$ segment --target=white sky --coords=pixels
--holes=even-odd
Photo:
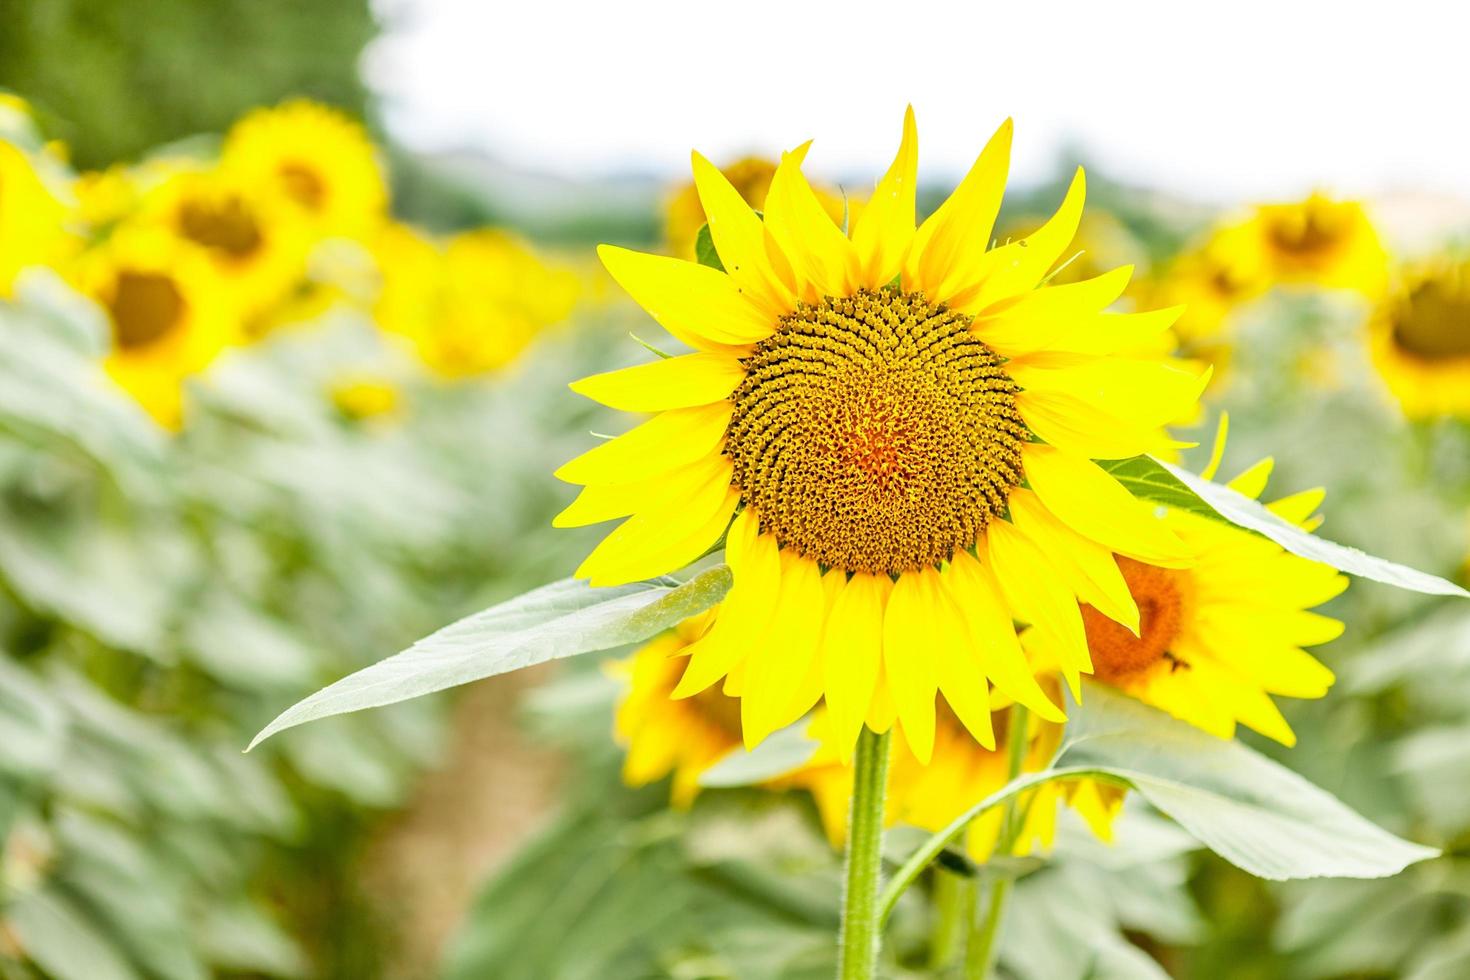
[[[1412,190],[1470,192],[1470,71],[1470,4],[1408,0],[1374,4],[1241,0],[1225,3],[1059,0],[955,3],[913,2],[825,4],[788,0],[601,0],[376,0],[388,30],[367,59],[369,81],[384,98],[389,128],[412,147],[429,150],[478,148],[512,165],[576,177],[630,171],[686,173],[690,147],[719,160],[750,150],[772,151],[816,138],[807,169],[833,176],[875,178],[892,158],[904,105],[912,101],[919,121],[921,179],[961,173],[1005,115],[1016,117],[1015,176],[1050,176],[1067,146],[1080,146],[1113,177],[1219,201],[1295,195],[1317,187],[1350,193]]]

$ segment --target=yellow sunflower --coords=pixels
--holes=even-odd
[[[887,785],[885,820],[888,825],[905,824],[936,833],[974,805],[1004,787],[1009,780],[1010,703],[1003,696],[992,699],[992,725],[997,745],[991,749],[980,744],[942,697],[938,700],[934,749],[929,763],[920,762],[902,742],[895,745]],[[1124,791],[1089,779],[1046,782],[1018,796],[1017,811],[1025,816],[1009,853],[1020,854],[1049,851],[1054,843],[1059,805],[1068,804],[1080,814],[1099,839],[1112,840],[1112,824],[1123,803]],[[853,780],[853,768],[839,764],[837,750],[827,742],[828,719],[819,709],[810,727],[811,736],[824,743],[814,758],[797,776],[815,799],[823,827],[834,846],[843,845]],[[1059,748],[1064,726],[1028,713],[1023,773],[1046,769]],[[975,860],[984,862],[996,851],[1002,828],[1004,810],[996,806],[968,823],[965,835],[966,850]],[[1055,674],[1037,679],[1054,697],[1060,694]]]
[[[1369,324],[1368,339],[1372,360],[1389,389],[1411,419],[1447,415],[1470,417],[1470,261],[1442,258],[1411,267],[1401,277],[1401,284],[1379,304]]]
[[[1247,263],[1258,262],[1272,282],[1356,290],[1372,300],[1382,294],[1387,282],[1387,255],[1376,230],[1360,202],[1337,201],[1318,193],[1299,203],[1260,205],[1252,218],[1243,225],[1246,232],[1230,242],[1247,251],[1240,259]]]
[[[708,221],[696,185],[692,181],[682,185],[670,198],[665,211],[665,238],[671,253],[684,259],[695,259],[697,233]],[[746,203],[756,210],[763,210],[768,191],[777,168],[776,162],[756,155],[739,159],[722,169],[722,173]],[[813,187],[814,192],[826,212],[838,223],[852,220],[859,205],[842,194],[822,187]]]
[[[1296,738],[1270,696],[1314,698],[1324,696],[1335,678],[1332,672],[1302,648],[1329,642],[1342,633],[1342,623],[1309,610],[1343,592],[1348,580],[1331,567],[1290,554],[1268,539],[1201,516],[1169,509],[1161,519],[1197,556],[1187,568],[1168,568],[1120,555],[1116,561],[1141,614],[1138,631],[1132,632],[1089,605],[1082,612],[1095,678],[1218,736],[1232,738],[1239,723],[1288,746]],[[1310,529],[1320,522],[1312,516],[1324,494],[1312,489],[1268,504],[1279,516]],[[1260,496],[1272,467],[1269,458],[1232,480],[1229,486],[1253,498]],[[1022,637],[1028,649],[1042,656],[1060,656],[1052,641],[1038,630]]]
[[[274,108],[258,109],[237,122],[225,139],[221,165],[234,172],[245,185],[279,196],[298,209],[319,234],[358,237],[368,232],[383,218],[389,194],[376,149],[362,126],[334,108],[299,99]]]
[[[1185,344],[1196,349],[1223,344],[1229,316],[1239,308],[1264,294],[1271,285],[1259,251],[1247,245],[1256,233],[1246,225],[1236,224],[1217,228],[1198,246],[1185,251],[1148,280],[1140,282],[1138,292],[1141,299],[1150,302],[1184,306],[1184,311],[1174,326],[1174,331]]]
[[[671,776],[671,803],[678,808],[689,807],[700,791],[700,778],[720,761],[743,748],[739,701],[713,688],[686,699],[671,699],[671,693],[679,681],[685,652],[707,629],[714,615],[710,612],[692,618],[654,639],[630,657],[609,665],[612,673],[622,678],[627,685],[615,715],[615,735],[626,748],[623,777],[627,786],[644,786]],[[817,763],[765,783],[766,788],[776,790],[807,787],[815,776],[822,776],[841,767]]]
[[[74,238],[66,228],[68,209],[60,196],[51,189],[25,153],[11,143],[0,140],[0,298],[11,296],[16,277],[22,269],[32,266],[53,264],[72,250]]]
[[[374,241],[382,279],[375,315],[384,329],[410,339],[423,362],[436,373],[452,380],[481,374],[507,366],[547,327],[565,318],[576,301],[579,286],[575,274],[544,261],[527,246],[509,233],[488,229],[458,234],[441,247],[406,226],[387,225]]]
[[[247,317],[279,302],[304,276],[311,240],[302,221],[279,200],[261,196],[229,171],[192,170],[176,173],[147,195],[141,219],[160,223],[174,235],[197,245],[208,255],[237,310]]]
[[[182,417],[182,384],[185,378],[202,370],[235,338],[237,325],[213,266],[200,248],[155,226],[125,227],[80,259],[73,276],[79,290],[100,304],[112,332],[112,349],[105,362],[108,373],[162,425],[177,429]]]
[[[807,146],[782,156],[761,218],[708,160],[694,155],[694,177],[725,270],[604,245],[598,252],[615,281],[693,352],[583,379],[573,389],[608,406],[655,417],[563,466],[557,476],[586,488],[556,522],[563,527],[629,518],[603,540],[577,571],[597,586],[624,583],[681,568],[723,540],[734,582],[709,631],[694,644],[676,696],[688,698],[725,677],[724,692],[741,699],[743,737],[752,745],[825,699],[839,745],[850,750],[863,724],[884,732],[897,721],[917,759],[930,759],[939,692],[980,742],[993,748],[987,681],[1051,721],[1063,716],[1030,674],[1012,620],[1030,621],[1064,639],[1064,673],[1072,685],[1089,665],[1077,598],[1134,627],[1138,613],[1111,553],[1171,566],[1189,558],[1186,546],[1095,462],[1169,447],[1162,425],[1189,412],[1208,376],[1162,359],[1118,355],[1168,327],[1178,312],[1103,314],[1127,285],[1127,269],[1061,287],[1045,281],[1075,233],[1084,200],[1080,170],[1056,216],[1027,239],[989,249],[1008,167],[1011,125],[1002,126],[950,199],[915,230],[916,131],[910,110],[896,159],[846,235],[828,215],[800,171]]]

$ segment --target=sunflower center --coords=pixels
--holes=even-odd
[[[182,322],[186,309],[186,302],[172,278],[161,274],[131,271],[124,271],[119,275],[108,307],[114,327],[116,343],[122,350],[132,350],[154,343],[174,330]]]
[[[1448,359],[1470,356],[1470,290],[1459,275],[1427,280],[1414,288],[1393,318],[1393,336],[1397,346],[1406,352],[1429,360]]]
[[[312,168],[301,163],[289,162],[281,165],[277,170],[287,193],[301,205],[312,211],[320,211],[325,201],[326,189],[320,175]]]
[[[1140,636],[1134,636],[1129,630],[1088,605],[1081,607],[1086,635],[1096,678],[1109,683],[1122,683],[1167,659],[1175,668],[1188,666],[1169,650],[1179,634],[1182,622],[1182,596],[1177,572],[1118,556],[1117,562],[1140,612]]]
[[[1022,480],[1021,449],[1028,433],[1014,403],[1018,388],[1002,370],[1001,358],[969,332],[971,318],[928,301],[920,294],[883,289],[801,306],[780,321],[775,332],[757,345],[745,365],[748,374],[732,396],[735,405],[725,444],[743,500],[760,519],[762,529],[804,558],[847,571],[896,574],[938,564],[976,541],[991,518],[1003,513],[1010,490]]]
[[[742,739],[741,714],[741,704],[739,699],[725,694],[718,684],[692,696],[689,700],[701,718],[710,723],[722,732],[737,740]]]
[[[1327,205],[1309,203],[1302,208],[1278,216],[1269,226],[1269,236],[1274,247],[1284,253],[1297,256],[1310,256],[1331,250],[1340,240],[1345,230],[1346,220],[1339,210]]]
[[[183,236],[208,248],[222,252],[233,259],[242,260],[248,258],[258,251],[262,243],[260,229],[251,211],[239,197],[232,197],[216,202],[193,200],[183,203],[178,218],[180,231]]]

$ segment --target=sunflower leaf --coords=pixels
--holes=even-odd
[[[1217,521],[1227,520],[1154,458],[1144,455],[1118,460],[1100,460],[1096,463],[1139,499],[1185,511]]]
[[[1270,539],[1293,554],[1329,565],[1346,573],[1412,591],[1426,594],[1470,597],[1470,592],[1446,580],[1316,536],[1276,515],[1260,503],[1230,488],[1204,479],[1178,466],[1164,463],[1163,467],[1210,508],[1232,523]]]
[[[695,247],[696,257],[699,264],[713,268],[722,272],[726,271],[715,247],[709,225],[706,223],[700,227],[696,237]]]
[[[1047,770],[1025,773],[981,800],[927,840],[900,867],[880,899],[885,918],[904,890],[981,814],[1045,782],[1092,779],[1132,789],[1212,851],[1251,874],[1273,880],[1326,877],[1375,878],[1396,874],[1407,866],[1436,856],[1440,852],[1399,838],[1374,825],[1328,793],[1236,740],[1220,739],[1106,687],[1089,682],[1083,705],[1072,705],[1063,742]]]
[[[465,618],[426,637],[404,651],[357,672],[313,694],[286,710],[254,737],[250,749],[275,733],[313,720],[391,704],[543,662],[643,641],[720,601],[733,582],[728,567],[721,565],[705,570],[683,584],[668,578],[605,588],[592,588],[583,580],[565,579],[545,586]]]

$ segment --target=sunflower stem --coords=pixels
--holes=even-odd
[[[970,980],[986,980],[990,975],[996,954],[996,945],[1013,882],[1012,874],[992,871],[992,880],[983,917],[976,925],[968,941],[965,976]],[[1021,773],[1029,743],[1027,735],[1028,712],[1024,705],[1014,702],[1010,709],[1007,727],[1007,783],[1015,780]],[[1013,796],[1005,801],[996,854],[1006,857],[1012,853],[1024,820],[1017,809],[1017,797]]]
[[[875,980],[881,935],[878,895],[881,881],[881,853],[890,737],[889,733],[877,734],[865,726],[860,733],[856,747],[853,784],[846,849],[844,898],[840,938],[838,980]]]
[[[956,960],[963,946],[969,923],[974,917],[977,898],[977,882],[973,876],[961,876],[937,866],[934,870],[934,920],[931,932],[928,956],[928,969],[937,974],[951,966]]]

